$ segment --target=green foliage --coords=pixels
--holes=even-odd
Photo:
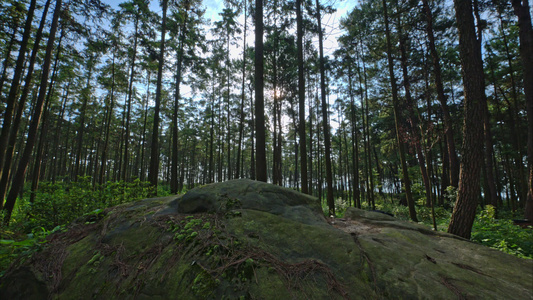
[[[18,200],[9,227],[0,228],[0,276],[1,277],[9,265],[18,257],[23,258],[39,250],[46,237],[51,233],[64,229],[66,225],[83,216],[86,223],[92,223],[102,217],[106,208],[129,202],[136,201],[146,198],[150,195],[152,189],[149,183],[138,180],[131,182],[108,182],[100,186],[93,187],[90,177],[80,177],[74,182],[59,182],[55,183],[45,182],[41,183],[34,202],[30,203],[27,197]]]
[[[19,257],[23,259],[40,250],[42,246],[46,243],[45,237],[52,233],[60,231],[65,228],[58,226],[51,231],[46,230],[43,227],[34,229],[31,233],[27,234],[25,239],[18,241],[11,239],[0,239],[0,278],[2,277],[9,266],[15,259]],[[1,231],[5,236],[6,229]]]
[[[24,220],[17,220],[23,223],[25,228],[29,229],[37,227],[43,227],[49,230],[59,225],[67,224],[79,217],[92,212],[124,203],[140,200],[146,198],[150,195],[151,188],[148,182],[142,182],[138,179],[132,182],[126,182],[122,181],[114,182],[108,182],[100,186],[93,187],[91,183],[90,177],[80,177],[76,182],[61,182],[55,183],[43,182],[37,192],[35,201],[32,203],[23,200],[19,205],[18,217],[24,217]]]
[[[486,208],[477,215],[472,230],[472,240],[495,249],[523,258],[533,259],[533,230],[529,228],[524,229],[514,224],[512,220],[508,219],[495,219],[495,209],[492,205],[487,205]]]

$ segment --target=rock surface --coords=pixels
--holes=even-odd
[[[291,190],[249,180],[234,180],[193,189],[183,196],[149,199],[112,208],[99,215],[82,218],[73,224],[68,231],[51,236],[47,247],[29,259],[12,267],[0,282],[0,299],[240,299],[521,299],[533,299],[533,261],[520,259],[448,234],[432,231],[420,225],[404,222],[380,213],[348,209],[344,218],[328,222],[323,216],[318,200]]]

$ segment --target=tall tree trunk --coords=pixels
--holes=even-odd
[[[421,138],[421,134],[418,122],[418,118],[415,114],[413,100],[411,94],[411,88],[408,69],[407,52],[406,46],[407,38],[403,32],[400,24],[398,24],[399,34],[400,33],[399,44],[401,55],[401,63],[403,79],[403,83],[405,91],[405,98],[408,115],[410,126],[411,135],[413,139],[419,165],[425,189],[426,199],[426,206],[431,207],[432,198],[431,185],[425,162],[425,156],[422,149]],[[398,17],[398,23],[400,23],[400,19]]]
[[[361,204],[359,182],[359,140],[357,124],[356,113],[356,108],[355,104],[352,77],[353,77],[352,70],[352,65],[353,64],[349,63],[348,68],[349,68],[348,75],[349,85],[348,85],[350,101],[351,119],[351,140],[352,148],[353,188],[352,187],[353,192],[354,206],[361,209]]]
[[[86,83],[85,92],[82,91],[82,96],[81,94],[82,101],[82,105],[80,109],[79,123],[78,126],[77,143],[75,164],[74,175],[74,180],[78,180],[76,178],[82,174],[81,167],[82,156],[84,133],[85,135],[85,127],[86,113],[88,102],[90,97],[91,89],[91,83],[92,75],[94,64],[94,54],[90,54],[87,62],[88,66],[87,82]]]
[[[263,49],[263,0],[256,0],[255,17],[256,24],[255,31],[255,116],[256,138],[256,177],[258,181],[267,182],[266,148],[266,143],[264,107],[264,72]]]
[[[54,143],[53,145],[53,149],[57,149],[53,157],[52,167],[50,172],[51,174],[51,180],[54,184],[58,175],[57,166],[60,165],[62,154],[60,140],[61,133],[63,129],[63,124],[67,102],[67,98],[63,96],[63,102],[62,102],[60,111],[57,119],[54,137],[53,139]],[[67,83],[67,91],[69,90],[71,85],[72,79]]]
[[[251,137],[251,141],[250,162],[250,177],[252,180],[256,180],[256,159],[255,155],[256,151],[255,152],[256,147],[255,138],[254,133],[255,135],[255,125],[256,123],[254,115],[255,110],[254,103],[253,95],[253,91],[252,90],[250,95],[251,127],[250,131]]]
[[[130,73],[128,88],[127,105],[125,124],[124,149],[123,161],[122,166],[122,180],[127,181],[129,180],[129,158],[130,130],[131,108],[132,104],[133,92],[133,86],[135,78],[135,72],[137,51],[138,39],[138,31],[139,15],[137,15],[134,24],[134,39]]]
[[[56,55],[51,79],[50,81],[48,94],[47,94],[44,106],[45,108],[44,114],[42,120],[41,131],[38,145],[36,153],[35,158],[32,175],[32,182],[30,198],[30,203],[33,203],[35,199],[35,194],[38,188],[39,183],[41,175],[42,158],[44,154],[44,148],[45,140],[47,136],[50,110],[51,102],[51,98],[54,92],[54,87],[58,69],[58,65],[61,51],[61,43],[64,35],[64,31],[62,28],[58,42]],[[68,89],[64,98],[68,98]]]
[[[152,72],[148,70],[147,83],[146,96],[146,100],[144,108],[144,112],[142,132],[141,145],[141,152],[140,150],[141,161],[140,163],[141,167],[139,171],[139,176],[141,181],[145,181],[146,172],[145,171],[145,153],[146,145],[145,147],[146,137],[146,131],[148,115],[148,107],[150,96],[150,90],[151,76]]]
[[[526,101],[528,124],[527,152],[528,156],[528,174],[527,197],[525,207],[525,219],[533,220],[533,56],[530,54],[533,53],[533,31],[529,5],[529,0],[511,0],[514,11],[518,18],[520,46],[520,51],[523,70],[523,83]]]
[[[4,208],[5,213],[3,222],[7,225],[9,223],[14,206],[18,195],[22,188],[27,169],[35,143],[40,122],[46,95],[53,48],[62,4],[62,0],[57,0],[50,31],[45,55],[43,63],[39,93],[32,117],[25,147],[12,183],[11,188],[8,194]]]
[[[7,106],[4,115],[4,123],[2,129],[0,140],[0,210],[3,206],[5,197],[8,191],[9,181],[11,177],[11,171],[16,142],[24,109],[26,105],[26,101],[31,89],[33,77],[33,72],[37,56],[39,52],[43,32],[46,22],[46,18],[51,0],[48,0],[43,10],[40,25],[35,37],[34,44],[28,67],[24,85],[17,107],[15,118],[11,121],[18,91],[19,83],[22,72],[24,61],[24,57],[25,53],[22,53],[24,42],[24,36],[21,46],[13,79],[7,100]],[[21,63],[20,74],[17,73],[19,62]],[[33,13],[31,6],[29,13]],[[23,56],[21,61],[21,52]],[[16,90],[12,90],[15,86]]]
[[[214,128],[215,124],[214,109],[214,88],[213,86],[213,91],[212,93],[213,97],[211,105],[210,114],[210,124],[209,143],[210,147],[209,154],[209,178],[208,183],[210,183],[214,182],[215,165],[214,164]]]
[[[448,228],[448,232],[468,239],[470,236],[480,192],[480,174],[483,156],[483,104],[486,100],[481,48],[476,33],[472,8],[472,1],[454,0],[459,38],[459,42],[464,88],[464,113],[462,157],[460,172],[460,178],[457,199],[452,215],[450,224]]]
[[[410,217],[413,222],[418,222],[411,190],[411,182],[409,176],[405,154],[404,143],[401,131],[401,114],[399,106],[398,94],[394,70],[394,64],[392,56],[392,51],[387,4],[387,0],[382,0],[383,4],[387,49],[388,65],[392,91],[395,124],[398,148],[400,156],[400,161],[402,169],[402,179],[407,199]]]
[[[99,180],[99,184],[103,184],[105,180],[105,176],[107,161],[108,149],[109,141],[110,129],[113,113],[115,102],[114,98],[115,82],[115,64],[116,54],[114,50],[113,53],[111,71],[112,72],[111,77],[111,89],[109,97],[110,97],[108,104],[106,106],[107,111],[105,128],[104,133],[104,144],[101,156],[101,164]]]
[[[8,68],[10,67],[11,61],[11,52],[12,52],[15,45],[15,41],[17,41],[18,34],[19,28],[19,20],[18,18],[13,22],[12,26],[13,32],[9,41],[6,47],[5,48],[4,61],[2,65],[2,74],[0,78],[0,97],[4,98],[3,97],[2,93],[4,85],[4,84],[7,79]]]
[[[162,94],[162,75],[164,64],[165,41],[167,16],[168,0],[163,0],[162,2],[163,14],[161,32],[161,37],[159,59],[158,74],[156,90],[156,94],[154,116],[154,121],[152,135],[151,156],[149,172],[149,181],[154,189],[152,194],[157,195],[157,191],[159,170],[159,142],[160,110]]]
[[[3,117],[4,118],[2,128],[0,135],[0,177],[2,177],[4,167],[6,151],[7,151],[7,143],[9,138],[11,127],[13,114],[15,109],[15,105],[20,85],[20,81],[23,73],[27,46],[32,30],[32,22],[36,5],[36,0],[31,0],[28,10],[23,34],[13,76],[8,96],[6,100],[7,104]],[[46,20],[46,14],[50,0],[48,0],[43,13],[42,20]],[[1,194],[0,201],[0,207],[1,209],[4,197]],[[40,39],[40,35],[37,33],[36,40]],[[34,46],[34,51],[39,48],[38,46]],[[39,32],[42,32],[42,27],[40,26]],[[29,71],[28,74],[32,74]]]
[[[279,97],[277,96],[278,92],[278,67],[277,69],[278,61],[277,62],[278,56],[277,51],[279,47],[279,33],[275,23],[274,24],[274,34],[274,45],[272,53],[272,69],[273,77],[272,75],[273,97],[273,108],[272,112],[273,116],[273,135],[272,139],[273,143],[272,175],[273,184],[280,184],[281,182],[280,173],[278,169],[279,165],[280,158],[278,150],[278,107]],[[274,19],[276,23],[276,9],[274,12]]]
[[[520,119],[518,103],[518,96],[517,87],[513,65],[513,58],[510,53],[508,42],[508,39],[503,27],[503,20],[501,12],[501,9],[497,9],[500,22],[500,28],[507,61],[509,68],[509,72],[508,72],[511,85],[511,97],[513,101],[509,101],[508,97],[503,96],[509,106],[508,110],[509,118],[509,123],[511,130],[511,141],[514,148],[513,154],[513,158],[515,162],[515,168],[512,170],[516,173],[517,181],[517,187],[518,197],[523,204],[527,198],[526,177],[524,173],[524,167],[522,162],[523,152],[522,142],[515,133],[521,131],[520,122],[515,121]],[[476,10],[475,13],[478,25],[478,38],[481,44],[481,36],[479,26],[479,14]],[[475,5],[473,9],[477,9]]]
[[[244,0],[244,19],[243,42],[243,58],[242,73],[241,98],[239,118],[239,130],[238,147],[237,154],[236,171],[235,178],[239,179],[243,175],[240,170],[241,166],[242,144],[243,137],[244,133],[244,119],[245,117],[244,113],[245,97],[246,67],[246,52],[247,48],[246,46],[247,26],[247,0]]]
[[[445,94],[442,79],[442,74],[439,55],[436,49],[433,28],[433,17],[427,0],[422,0],[423,4],[423,8],[426,18],[426,31],[428,36],[429,46],[433,64],[435,85],[437,90],[437,97],[441,106],[445,130],[446,143],[447,147],[450,172],[450,184],[454,187],[458,187],[459,171],[459,160],[457,154],[454,137],[454,132],[452,122],[447,103],[447,98]]]
[[[310,100],[308,101],[309,107],[309,142],[308,173],[309,175],[308,180],[309,184],[308,193],[309,195],[313,195],[314,186],[313,181],[314,176],[313,175],[313,152],[314,146],[313,148],[314,133],[313,129],[315,125],[313,122],[314,111],[314,107],[312,99],[311,84],[309,84],[308,92],[307,93]],[[310,78],[310,74],[308,72],[307,77],[308,82],[311,82]]]
[[[185,39],[185,33],[187,18],[187,14],[180,27],[180,32],[178,44],[177,67],[175,83],[175,93],[173,109],[172,120],[172,146],[171,177],[170,181],[171,193],[174,194],[178,193],[179,190],[178,185],[178,167],[179,161],[178,154],[179,150],[178,143],[178,117],[180,94],[180,86],[182,78],[183,54]]]
[[[298,62],[298,87],[299,109],[299,127],[298,125],[300,144],[300,165],[302,193],[309,194],[309,185],[307,173],[307,150],[305,118],[305,92],[304,69],[303,44],[303,26],[301,6],[302,5],[301,0],[297,0],[296,6],[297,22],[297,40]]]
[[[362,120],[363,124],[363,145],[365,156],[365,174],[366,198],[369,205],[374,209],[375,204],[374,195],[374,187],[372,166],[370,148],[371,150],[369,111],[369,103],[366,65],[364,57],[359,55],[359,51],[356,51],[357,55],[357,61],[361,60],[362,65],[362,69],[358,66],[357,70],[359,79],[359,85],[361,96],[361,100],[364,105],[362,105],[361,109],[363,117]],[[360,45],[362,45],[362,38],[359,36]]]
[[[321,101],[323,122],[324,136],[326,171],[327,193],[327,202],[330,216],[335,216],[335,206],[333,194],[333,181],[331,157],[331,143],[328,114],[328,106],[326,100],[325,65],[325,60],[323,52],[323,33],[321,25],[321,17],[319,0],[316,0],[316,7],[317,11],[316,14],[318,27],[319,37],[320,73]]]

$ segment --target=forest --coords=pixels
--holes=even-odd
[[[197,186],[245,177],[287,187],[319,197],[327,216],[340,217],[347,206],[384,211],[526,258],[533,258],[533,234],[530,226],[533,219],[533,35],[529,0],[400,0],[359,0],[335,23],[328,22],[338,6],[346,1],[304,0],[230,0],[220,1],[182,0],[82,0],[2,0],[0,4],[0,125],[0,239],[0,262],[41,243],[39,239],[63,227],[83,214],[143,198],[182,193]],[[223,9],[207,17],[207,7],[215,2]],[[341,31],[332,44],[331,31]],[[513,223],[513,218],[523,223],[523,229]]]

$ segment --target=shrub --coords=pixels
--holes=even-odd
[[[495,219],[495,210],[493,206],[487,204],[486,208],[477,215],[473,226],[471,239],[482,244],[519,257],[533,259],[533,230],[529,228],[524,229],[514,224],[512,220],[508,219]]]

